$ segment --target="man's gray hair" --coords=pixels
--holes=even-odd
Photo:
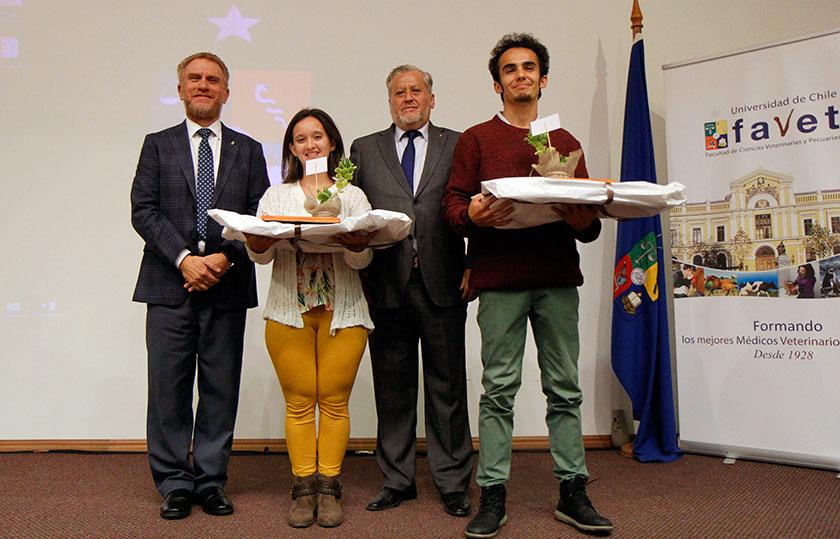
[[[221,59],[221,58],[214,54],[209,52],[199,52],[190,55],[182,60],[177,67],[177,75],[180,82],[184,75],[184,71],[189,63],[196,59],[205,59],[216,63],[220,68],[224,77],[224,84],[225,88],[229,87],[230,74],[228,68]]]
[[[393,68],[386,79],[386,88],[390,91],[390,82],[397,76],[406,72],[416,71],[421,73],[424,81],[427,86],[429,93],[433,93],[433,80],[431,74],[416,66],[409,64],[405,64]]]

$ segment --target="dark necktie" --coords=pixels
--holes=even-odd
[[[199,145],[198,154],[198,167],[196,189],[196,219],[198,235],[200,239],[206,239],[207,217],[207,212],[210,206],[214,190],[214,167],[212,151],[209,144],[208,139],[212,132],[209,128],[201,128],[197,133],[202,139]]]
[[[415,154],[416,156],[414,141],[415,138],[422,134],[416,130],[409,130],[404,133],[403,136],[408,138],[408,142],[402,157],[401,166],[407,181],[410,193],[413,195],[414,191],[414,176]]]

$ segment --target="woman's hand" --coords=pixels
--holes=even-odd
[[[367,232],[363,231],[350,232],[337,234],[332,237],[333,241],[337,242],[347,249],[354,252],[360,252],[367,248],[371,240],[375,238],[378,232],[378,231]]]
[[[248,247],[253,253],[263,253],[267,250],[280,239],[276,238],[244,233]]]

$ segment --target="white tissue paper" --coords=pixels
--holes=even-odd
[[[376,236],[371,239],[369,246],[375,248],[383,248],[398,242],[405,238],[409,233],[412,221],[408,216],[400,212],[376,209],[358,216],[348,217],[336,224],[308,224],[296,225],[288,223],[268,222],[251,215],[244,215],[225,210],[211,209],[207,214],[223,227],[222,237],[245,242],[245,233],[289,240],[288,248],[294,249],[291,243],[296,237],[296,227],[300,229],[294,245],[306,252],[338,252],[344,248],[332,239],[335,234],[360,231],[367,232],[377,231]]]
[[[511,223],[500,228],[512,229],[532,227],[561,220],[550,208],[554,205],[573,203],[602,205],[602,216],[618,219],[627,219],[653,216],[668,208],[685,204],[684,185],[677,182],[661,185],[645,181],[616,182],[610,183],[596,180],[578,179],[559,179],[540,177],[513,177],[482,181],[482,193],[493,195],[500,200],[509,199],[515,200]]]

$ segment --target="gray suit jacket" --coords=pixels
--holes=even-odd
[[[435,304],[441,307],[463,304],[459,288],[464,266],[464,240],[449,227],[443,218],[441,203],[449,175],[454,149],[460,133],[429,124],[429,138],[423,172],[414,197],[410,192],[397,156],[394,138],[395,126],[355,140],[351,147],[351,159],[358,167],[353,182],[365,192],[373,208],[403,212],[413,220],[410,236],[392,247],[374,251],[374,259],[368,271],[372,281],[375,307],[394,308],[400,306],[412,269],[412,241],[416,238],[420,269],[426,289]]]
[[[141,265],[133,299],[139,302],[168,305],[180,305],[189,293],[183,288],[184,280],[174,261],[184,248],[198,255],[198,238],[196,226],[195,176],[186,122],[175,126],[146,136],[141,152],[131,192],[132,224],[145,243]],[[259,200],[270,184],[261,145],[252,138],[222,126],[219,170],[211,207],[255,215]],[[217,284],[205,292],[196,292],[218,308],[238,309],[256,306],[257,302],[253,263],[247,258],[242,242],[225,240],[221,236],[221,226],[208,217],[205,255],[223,251],[234,265]]]

